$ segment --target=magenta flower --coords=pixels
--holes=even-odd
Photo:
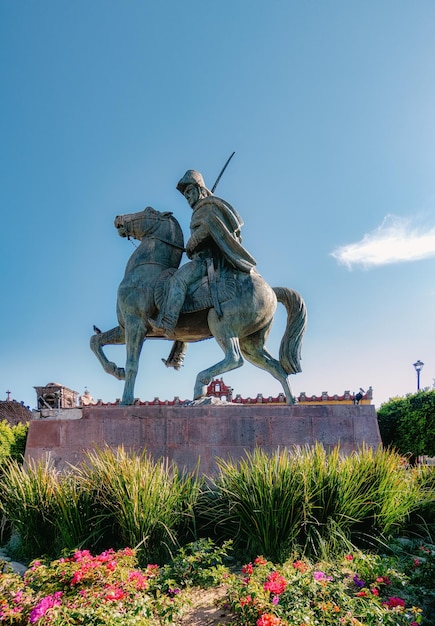
[[[394,596],[387,599],[389,600],[383,603],[384,604],[390,609],[397,607],[405,607],[405,601],[399,597],[394,597]]]
[[[36,623],[39,619],[45,615],[47,611],[55,606],[59,606],[61,604],[61,600],[62,592],[58,591],[51,595],[46,596],[43,598],[41,600],[31,612],[29,620],[31,624]]]

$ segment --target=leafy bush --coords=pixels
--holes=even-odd
[[[395,398],[380,406],[377,415],[382,440],[385,446],[392,446],[403,454],[418,456],[422,455],[435,456],[435,390],[430,390],[408,395],[404,398]]]
[[[36,623],[40,626],[65,626],[65,624],[119,626],[156,626],[171,623],[176,615],[181,614],[182,600],[174,595],[161,593],[159,583],[159,569],[157,565],[149,565],[143,570],[138,570],[135,552],[128,548],[119,551],[109,550],[95,557],[85,550],[49,563],[35,561],[22,579],[10,573],[0,574],[0,621],[17,626]]]
[[[0,465],[2,465],[6,459],[14,459],[21,461],[24,456],[26,442],[28,430],[28,424],[20,423],[11,426],[6,420],[0,421]]]
[[[229,581],[229,600],[231,609],[237,616],[237,623],[243,626],[286,626],[316,624],[323,626],[335,624],[354,625],[379,624],[395,626],[420,624],[422,617],[421,609],[415,606],[407,588],[409,577],[393,567],[398,564],[390,562],[373,555],[356,554],[349,553],[341,561],[312,563],[306,559],[290,559],[279,567],[260,556],[242,568],[243,578],[232,576]]]
[[[219,548],[210,538],[204,538],[188,544],[179,549],[174,559],[162,568],[162,577],[166,582],[167,585],[172,586],[176,585],[180,587],[194,586],[207,588],[218,584],[227,577],[227,566],[224,564],[229,562],[230,558],[228,553],[232,546],[232,541],[227,541]]]

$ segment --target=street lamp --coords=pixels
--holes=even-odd
[[[413,365],[417,373],[417,390],[420,390],[420,373],[423,368],[424,364],[422,361],[418,360]]]

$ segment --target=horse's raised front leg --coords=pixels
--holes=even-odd
[[[110,330],[93,335],[90,340],[90,345],[91,349],[97,357],[105,371],[120,380],[125,379],[125,373],[124,368],[120,368],[113,362],[108,360],[102,348],[106,345],[119,345],[125,343],[125,336],[123,328],[118,326]]]
[[[134,316],[128,316],[125,320],[125,340],[127,356],[126,355],[125,376],[125,382],[122,400],[122,405],[131,405],[134,401],[134,390],[138,369],[139,359],[143,343],[146,335],[147,327],[143,320]]]

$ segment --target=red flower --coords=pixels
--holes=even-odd
[[[251,575],[253,572],[253,567],[252,563],[248,563],[242,567],[242,573],[245,574]]]
[[[352,554],[347,554],[346,556],[345,554],[345,559],[349,561],[352,561],[354,558]]]
[[[382,603],[385,605],[390,609],[397,607],[405,607],[405,601],[402,599],[398,597],[390,597],[387,602]]]
[[[113,588],[109,588],[105,596],[105,600],[108,601],[114,601],[123,599],[125,595],[124,591],[121,588],[117,587],[111,587]]]
[[[302,573],[306,572],[309,568],[308,564],[300,560],[298,560],[293,563],[293,567],[298,570]]]
[[[254,564],[257,565],[263,565],[267,564],[267,560],[263,558],[265,557],[259,556],[254,560]]]
[[[265,590],[275,595],[279,595],[286,589],[287,583],[284,577],[280,575],[277,571],[273,571],[268,577],[266,581],[263,586]]]

